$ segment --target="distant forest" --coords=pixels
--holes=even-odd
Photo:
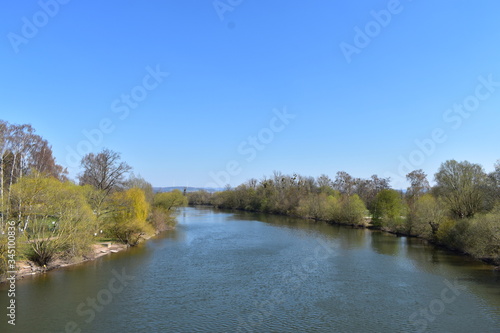
[[[390,188],[390,179],[374,175],[367,179],[356,178],[343,171],[338,172],[333,180],[327,175],[322,175],[316,178],[295,174],[289,175],[277,172],[260,180],[252,179],[234,188],[227,187],[224,191],[213,193],[200,191],[187,194],[190,205],[209,205],[220,208],[279,214],[334,223],[373,228],[403,235],[420,237],[430,241],[473,256],[500,266],[500,160],[496,163],[494,172],[487,174],[481,165],[463,161],[448,160],[442,164],[434,177],[436,185],[431,187],[426,174],[421,170],[413,171],[405,175],[410,185],[405,192]]]

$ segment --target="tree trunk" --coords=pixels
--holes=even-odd
[[[14,173],[15,166],[16,162],[16,154],[13,154],[13,160],[11,168],[9,183],[8,191],[7,206],[7,216],[9,219],[10,215],[10,211],[11,195],[11,191],[13,183]]]
[[[3,152],[1,152],[0,161],[0,203],[1,207],[0,214],[1,214],[0,219],[0,229],[2,230],[4,229],[5,221],[5,216],[4,218],[5,211],[4,190],[4,167]]]

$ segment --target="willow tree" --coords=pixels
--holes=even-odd
[[[138,188],[133,188],[126,191],[118,192],[113,193],[107,203],[110,213],[105,219],[104,226],[108,234],[112,237],[117,239],[126,244],[133,246],[137,245],[145,235],[154,233],[154,229],[147,219],[149,215],[150,207],[146,199],[144,191]]]
[[[13,206],[20,219],[21,229],[29,244],[28,258],[40,265],[46,265],[57,255],[73,257],[89,253],[95,219],[83,193],[82,188],[69,182],[62,182],[53,177],[47,177],[37,172],[23,178],[12,187]]]
[[[139,175],[137,176],[133,173],[131,173],[128,178],[124,184],[124,188],[128,190],[128,189],[137,188],[142,189],[144,192],[146,197],[146,201],[151,205],[153,204],[154,198],[154,190],[152,185],[141,176]]]

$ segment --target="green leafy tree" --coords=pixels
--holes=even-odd
[[[470,226],[467,233],[463,234],[464,239],[464,250],[479,258],[491,259],[496,265],[500,265],[500,207],[497,207],[490,212],[483,214],[479,214],[470,220]]]
[[[191,205],[208,205],[212,204],[212,194],[204,190],[199,190],[201,191],[198,191],[187,193],[188,203]]]
[[[340,212],[342,217],[341,216],[342,221],[349,224],[358,225],[365,225],[365,218],[367,211],[366,207],[364,203],[357,194],[349,196],[344,196],[341,201],[341,208]]]
[[[170,211],[178,207],[186,206],[188,203],[187,197],[183,195],[181,191],[176,189],[170,192],[157,193],[154,198],[154,206],[165,210],[166,211]]]
[[[400,192],[390,189],[384,189],[378,193],[375,200],[374,207],[372,213],[373,219],[376,225],[392,228],[397,227],[402,223],[402,217],[404,213],[404,205],[401,196]]]
[[[442,202],[434,197],[429,192],[417,198],[413,206],[414,213],[412,219],[408,219],[408,233],[432,239],[436,239],[437,233],[441,225],[447,218],[447,213]]]
[[[485,196],[485,188],[487,185],[487,176],[482,167],[478,164],[473,164],[467,161],[459,162],[454,160],[450,160],[443,163],[435,175],[437,186],[436,191],[447,203],[452,214],[458,218],[467,218],[472,217],[483,208]]]

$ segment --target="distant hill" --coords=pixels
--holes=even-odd
[[[173,187],[153,187],[154,192],[157,193],[166,192],[170,192],[177,189],[177,190],[184,191],[185,188],[187,192],[192,192],[204,190],[205,191],[212,193],[224,190],[221,188],[208,188],[192,187],[180,186],[177,186]]]

